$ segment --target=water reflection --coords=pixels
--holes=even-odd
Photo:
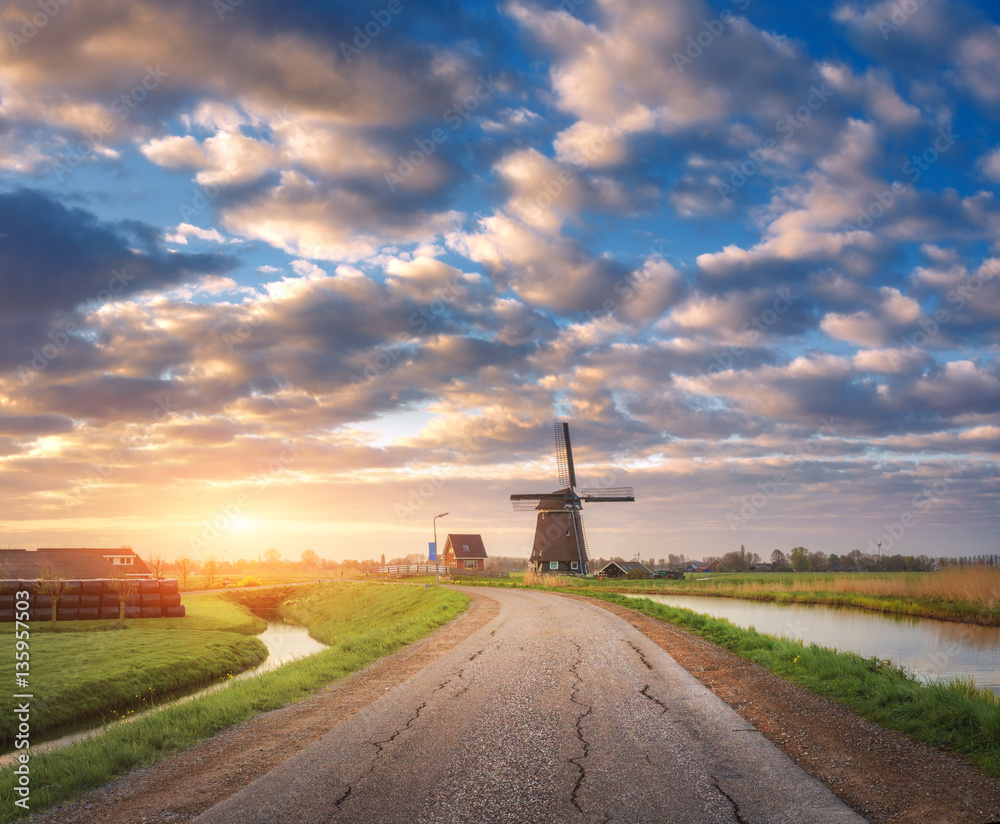
[[[857,653],[867,658],[874,656],[901,664],[922,679],[937,681],[972,676],[977,685],[1000,692],[1000,628],[965,624],[906,616],[882,614],[844,607],[802,604],[780,604],[714,597],[659,595],[643,595],[650,600],[725,619],[744,628],[753,627],[761,632]]]

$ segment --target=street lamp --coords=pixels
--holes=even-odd
[[[439,571],[439,563],[440,559],[438,555],[436,532],[436,522],[437,518],[446,517],[449,513],[446,512],[435,516],[432,522],[434,535],[435,565],[436,585],[440,586]]]

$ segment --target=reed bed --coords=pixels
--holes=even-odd
[[[838,574],[834,576],[802,574],[773,579],[763,573],[760,580],[729,582],[724,578],[716,578],[708,582],[710,588],[717,586],[733,589],[737,593],[784,592],[825,592],[895,598],[934,598],[951,601],[979,603],[990,608],[1000,604],[1000,569],[988,566],[977,566],[958,569],[948,569],[938,573]]]

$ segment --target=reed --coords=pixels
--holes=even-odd
[[[535,572],[531,570],[527,570],[524,574],[523,584],[527,586],[551,588],[566,588],[580,585],[581,579],[563,575],[544,574]]]

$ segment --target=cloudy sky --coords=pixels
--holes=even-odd
[[[884,552],[945,555],[997,552],[1000,430],[1000,19],[993,4],[927,0],[815,3],[795,7],[755,0],[505,0],[491,2],[153,0],[10,0],[0,13],[0,543],[11,546],[132,544],[141,554],[250,557],[271,546],[296,559],[307,546],[332,559],[425,550],[436,513],[441,531],[481,531],[493,554],[528,554],[535,517],[511,510],[508,494],[556,489],[551,422],[570,420],[581,484],[635,487],[636,504],[593,504],[585,512],[594,554],[703,557],[745,546],[763,555],[798,545],[838,553],[882,543]]]

